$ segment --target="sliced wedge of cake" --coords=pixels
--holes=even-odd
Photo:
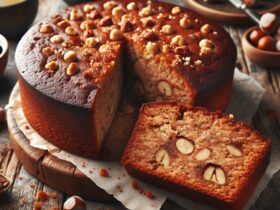
[[[264,138],[254,130],[241,122],[237,122],[230,116],[224,116],[218,112],[209,112],[201,108],[189,108],[179,105],[174,102],[158,102],[160,103],[147,104],[142,106],[139,118],[134,129],[133,133],[122,159],[122,163],[130,174],[145,181],[195,201],[221,209],[234,210],[240,210],[245,205],[263,174],[269,161],[270,141]]]

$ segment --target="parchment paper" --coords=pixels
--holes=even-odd
[[[10,106],[13,110],[14,117],[20,129],[30,141],[31,146],[46,150],[61,159],[66,160],[72,163],[98,186],[114,196],[117,199],[127,208],[133,210],[159,210],[167,197],[183,207],[189,209],[197,209],[210,210],[211,208],[198,204],[144,183],[137,180],[137,183],[144,192],[153,192],[155,198],[151,199],[133,188],[132,183],[135,179],[130,177],[120,163],[116,162],[95,161],[79,157],[61,150],[48,142],[32,129],[25,117],[22,110],[19,95],[17,98]],[[259,83],[245,74],[242,73],[236,69],[235,71],[233,87],[233,92],[230,104],[226,113],[234,115],[236,119],[249,123],[254,115],[265,92]],[[274,174],[280,169],[280,158],[276,151],[280,146],[275,143],[272,146],[271,161],[266,171],[255,192],[252,196],[245,209],[248,209],[256,200]],[[104,168],[109,171],[110,177],[101,177],[99,174],[99,170]],[[25,129],[27,124],[30,129]]]

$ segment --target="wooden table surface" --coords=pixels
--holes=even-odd
[[[61,209],[64,201],[68,196],[50,188],[31,176],[21,165],[14,154],[10,146],[7,127],[6,123],[0,123],[0,173],[6,175],[12,182],[12,187],[8,192],[0,197],[0,210],[4,210],[33,209],[33,205],[36,200],[36,197],[39,191],[54,192],[58,195],[56,199],[48,199],[43,205],[43,209]],[[237,67],[243,72],[258,80],[267,91],[263,99],[253,120],[253,126],[265,136],[270,138],[274,141],[280,141],[280,89],[280,69],[269,69],[258,66],[250,62],[246,57],[241,46],[241,35],[244,28],[235,28],[227,26],[226,28],[233,38],[238,48],[238,56]],[[255,204],[250,210],[280,210],[280,171],[274,175],[274,176]],[[0,80],[0,107],[4,107],[7,104],[10,93],[16,81],[16,68],[14,62],[14,53],[17,42],[13,41],[10,44],[9,62],[4,75]],[[35,22],[36,22],[47,16],[54,14],[67,5],[61,0],[40,0],[40,4],[37,16]],[[97,210],[97,209],[104,210],[123,210],[126,209],[119,204],[105,204],[93,202],[88,202],[88,209]],[[162,208],[165,210],[177,210],[184,209],[169,201],[167,201]],[[180,0],[175,0],[172,2],[180,3]]]

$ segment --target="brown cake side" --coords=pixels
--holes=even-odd
[[[88,157],[97,157],[103,140],[107,134],[117,108],[120,96],[123,77],[123,64],[125,68],[126,86],[129,90],[134,90],[133,98],[140,98],[136,93],[140,93],[141,101],[175,100],[187,105],[203,105],[209,109],[213,110],[226,108],[230,98],[234,66],[236,57],[236,50],[232,41],[227,33],[218,25],[190,11],[171,4],[147,1],[140,1],[134,2],[126,0],[108,1],[101,0],[68,8],[57,15],[45,20],[31,28],[19,43],[16,53],[16,62],[18,69],[20,85],[20,92],[24,100],[23,105],[24,112],[31,125],[44,137],[54,144],[70,152]],[[85,127],[64,121],[62,116],[75,122],[75,115],[79,121],[87,111],[91,114],[80,124],[91,122],[89,126]],[[84,141],[89,142],[86,149],[76,145]],[[80,133],[84,133],[87,137],[80,141],[81,137]],[[76,109],[75,113],[66,111]],[[129,67],[126,63],[133,63]]]
[[[161,102],[162,103],[147,104],[142,106],[139,118],[134,129],[133,133],[122,159],[122,163],[131,175],[150,183],[166,189],[172,192],[177,193],[184,197],[221,209],[241,210],[246,203],[264,172],[269,160],[269,155],[270,141],[265,139],[253,129],[240,122],[234,121],[230,116],[223,116],[217,112],[212,113],[200,108],[186,108],[175,103]]]

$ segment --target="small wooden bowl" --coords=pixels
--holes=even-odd
[[[7,37],[5,38],[12,39],[17,39],[21,37],[27,30],[32,23],[36,16],[38,8],[38,0],[26,0],[24,1],[14,5],[0,7],[0,34],[2,34]]]
[[[0,55],[0,78],[4,72],[5,69],[7,64],[9,51],[9,47],[8,42],[6,38],[0,34],[0,48],[1,46]]]
[[[242,37],[242,47],[247,57],[253,62],[262,66],[266,67],[275,68],[280,67],[280,52],[271,51],[267,51],[259,49],[250,43],[249,38],[250,33],[255,29],[259,28],[257,27],[253,27],[244,32],[243,36]]]

